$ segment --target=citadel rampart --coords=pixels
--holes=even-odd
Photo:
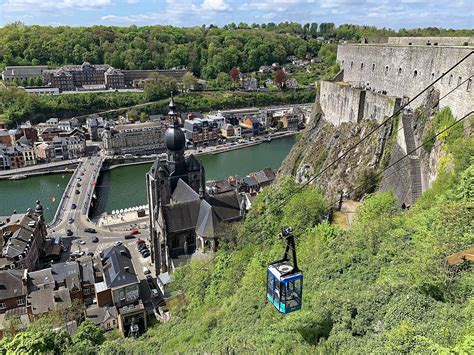
[[[359,122],[363,119],[371,119],[381,123],[384,118],[393,114],[400,106],[401,99],[361,89],[354,88],[347,84],[338,82],[321,81],[321,93],[319,98],[321,107],[325,120],[338,127],[343,122],[351,122],[355,123]]]
[[[472,45],[474,42],[474,37],[388,37],[387,43],[390,45],[415,45],[452,46],[457,46]]]
[[[337,59],[343,70],[344,81],[356,87],[363,88],[391,96],[412,98],[474,49],[469,47],[417,46],[378,45],[356,44],[338,45]],[[454,114],[459,117],[463,116],[473,108],[474,97],[472,83],[474,72],[474,55],[468,58],[440,81],[434,85],[434,89],[438,90],[442,97],[466,79],[470,79],[440,102],[440,107],[450,106]],[[425,94],[411,104],[412,109],[421,105],[427,94]]]

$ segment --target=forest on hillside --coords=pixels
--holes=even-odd
[[[16,335],[14,330],[0,342],[0,353],[45,352],[76,354],[172,353],[199,352],[218,353],[222,352],[293,353],[361,353],[382,354],[424,353],[469,354],[474,352],[473,292],[474,274],[468,261],[455,267],[447,265],[445,257],[474,244],[473,223],[474,181],[474,139],[464,133],[461,125],[439,136],[435,144],[443,147],[437,181],[409,210],[402,210],[390,192],[369,194],[358,210],[354,224],[347,231],[323,221],[327,205],[323,192],[314,187],[301,188],[288,178],[265,189],[256,199],[251,210],[242,223],[229,225],[220,234],[220,249],[210,261],[198,260],[178,269],[174,275],[173,292],[182,295],[170,303],[174,319],[168,323],[155,325],[137,340],[123,339],[115,332],[106,333],[89,322],[84,322],[72,338],[63,331],[52,331],[64,320],[56,314],[48,315]],[[276,238],[282,225],[294,226],[297,240],[298,263],[304,274],[303,305],[301,311],[282,316],[265,299],[266,268],[269,263],[281,257],[284,245]],[[433,119],[438,131],[455,121],[448,109]],[[466,131],[472,132],[474,122],[471,117],[465,124]]]
[[[97,26],[88,27],[50,26],[27,26],[19,21],[0,28],[0,69],[7,65],[47,65],[55,67],[67,64],[80,64],[85,61],[95,64],[106,63],[120,69],[145,69],[185,67],[197,76],[206,79],[215,79],[220,72],[228,73],[231,68],[239,67],[241,72],[255,71],[262,65],[285,62],[288,55],[294,55],[301,58],[308,54],[317,56],[321,45],[318,37],[331,38],[336,40],[359,41],[362,37],[398,35],[403,36],[469,36],[474,34],[474,30],[452,30],[435,28],[415,29],[394,31],[386,28],[379,29],[372,26],[360,26],[347,24],[336,26],[332,23],[315,23],[301,24],[292,22],[260,24],[230,24],[219,28],[213,25],[199,27],[183,28],[168,26],[119,27]]]

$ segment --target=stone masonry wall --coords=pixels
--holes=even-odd
[[[457,62],[474,49],[469,47],[418,46],[414,45],[407,46],[391,45],[345,44],[338,46],[337,59],[344,71],[344,82],[360,87],[369,87],[377,92],[384,93],[391,96],[412,98]],[[454,91],[440,102],[440,108],[449,106],[455,116],[461,117],[474,108],[474,90],[471,79]],[[435,84],[434,88],[439,91],[441,97],[446,94],[460,83],[474,75],[474,54],[457,67],[439,82]],[[410,105],[413,109],[420,106],[426,97],[426,93]]]
[[[388,37],[388,44],[405,45],[434,45],[445,46],[447,45],[462,46],[466,44],[472,45],[474,42],[474,37]]]
[[[338,82],[321,81],[320,100],[321,109],[324,114],[324,119],[337,127],[344,122],[351,122],[355,123],[359,122],[363,119],[371,119],[381,123],[384,118],[393,114],[400,107],[400,99],[380,94],[370,91],[354,88],[344,83]]]

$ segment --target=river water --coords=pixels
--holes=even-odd
[[[206,180],[215,179],[222,179],[232,175],[244,176],[249,173],[268,167],[278,169],[284,159],[289,152],[295,141],[295,137],[286,137],[257,145],[218,154],[197,157],[204,164]],[[69,178],[69,174],[52,174],[15,181],[0,181],[0,215],[9,215],[14,208],[19,212],[34,207],[36,199],[40,199],[46,211],[46,220],[51,220],[53,216]],[[102,173],[97,185],[97,194],[99,202],[96,210],[96,214],[129,207],[147,204],[145,175],[152,164],[141,164],[121,167]]]

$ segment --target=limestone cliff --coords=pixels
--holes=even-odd
[[[337,126],[326,121],[322,112],[316,111],[307,126],[283,163],[279,171],[279,176],[293,175],[298,182],[303,183],[317,175],[321,170],[348,150],[371,130],[379,124],[376,120],[363,120],[358,123],[344,122]],[[364,191],[372,192],[369,186],[374,181],[374,177],[381,165],[386,159],[383,154],[392,130],[392,125],[387,125],[377,131],[353,150],[344,158],[311,182],[324,190],[329,201],[337,201],[341,191],[352,191],[352,196],[360,198]]]

